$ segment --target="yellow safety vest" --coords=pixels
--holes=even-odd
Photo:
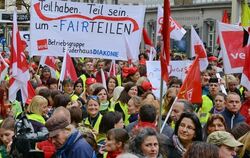
[[[202,98],[202,106],[198,113],[199,119],[202,125],[206,124],[208,119],[210,115],[210,111],[213,107],[213,102],[207,95],[203,95]]]
[[[45,125],[45,120],[41,115],[35,114],[27,114],[27,118],[30,120],[36,121],[41,123],[41,124]]]
[[[126,126],[129,124],[129,119],[130,115],[128,113],[128,108],[127,104],[121,103],[119,100],[118,103],[122,110],[125,117],[124,120],[125,127]]]
[[[83,84],[83,92],[87,91],[86,90],[86,86],[85,83],[87,78],[85,74],[81,74],[83,75],[80,75],[81,80],[82,78]]]
[[[116,76],[118,82],[118,86],[121,86],[122,85],[122,81],[121,76],[122,75],[118,74]]]
[[[102,119],[102,115],[100,113],[94,126],[95,127],[91,127],[98,133],[99,133],[99,129],[100,123]],[[87,117],[84,123],[85,125],[90,126],[91,126],[91,125],[88,118]]]
[[[56,79],[59,80],[60,76],[60,72],[56,70],[56,74],[54,75],[56,75]]]

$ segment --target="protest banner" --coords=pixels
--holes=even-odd
[[[155,89],[153,92],[156,96],[158,98],[160,98],[160,88],[161,74],[161,70],[160,61],[148,61],[146,62],[147,72],[147,76],[150,81]],[[186,72],[188,68],[192,63],[192,61],[188,60],[185,60],[181,61],[170,61],[169,69],[169,76],[175,76],[182,80],[184,80],[185,76],[186,76]],[[166,84],[164,84],[163,90],[164,90],[163,94],[165,94],[166,90]]]
[[[30,24],[31,40],[31,55],[48,56],[63,56],[64,49],[67,45],[71,57],[85,57],[100,58],[120,60],[127,60],[124,36],[126,36],[131,43],[130,48],[135,52],[133,56],[137,57],[139,53],[139,46],[141,39],[144,18],[145,10],[145,6],[130,6],[110,5],[102,4],[84,3],[61,1],[45,0],[47,1],[33,0],[31,7],[31,20]]]

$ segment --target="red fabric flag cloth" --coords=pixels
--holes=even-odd
[[[13,102],[16,98],[17,91],[21,90],[22,98],[22,102],[25,103],[28,99],[33,97],[35,95],[34,90],[32,86],[29,81],[30,79],[29,69],[29,65],[26,59],[26,57],[24,53],[24,48],[25,48],[21,39],[17,24],[17,13],[15,8],[13,15],[13,26],[12,33],[11,50],[10,67],[11,69],[9,85],[9,100]]]
[[[221,22],[225,23],[230,24],[230,20],[228,16],[227,10],[225,10],[224,9],[223,14]],[[219,37],[217,34],[217,40],[216,42],[219,46],[220,44],[220,42]]]
[[[143,30],[143,35],[144,43],[149,46],[153,47],[153,44],[147,33],[146,29],[144,27]]]
[[[229,24],[230,22],[230,20],[228,16],[227,10],[225,10],[223,11],[222,22],[225,23]]]
[[[56,61],[55,57],[51,56],[42,56],[40,60],[40,65],[44,66],[48,66],[49,67],[51,71],[51,75],[53,78],[57,78],[56,75],[57,66],[56,65]]]
[[[167,82],[168,80],[168,67],[170,60],[170,21],[170,4],[169,0],[164,0],[164,7],[163,24],[162,30],[163,44],[163,49],[160,56],[161,68],[161,73],[163,80]]]
[[[63,80],[68,78],[75,82],[78,79],[75,69],[73,62],[68,52],[67,50],[64,56],[62,67],[60,78],[60,81],[64,81]]]
[[[241,85],[242,85],[247,88],[248,91],[250,91],[250,45],[248,45],[248,52],[246,52],[245,61],[245,63],[243,69],[241,80]]]
[[[202,101],[202,88],[200,74],[200,70],[199,59],[197,56],[196,58],[191,66],[185,79],[182,86],[181,86],[180,90],[178,94],[178,99],[186,99],[193,103],[201,103]]]

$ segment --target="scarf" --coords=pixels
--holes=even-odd
[[[137,130],[141,128],[151,128],[156,129],[155,123],[153,122],[154,123],[146,122],[139,121],[137,125],[135,125],[134,130]]]
[[[115,158],[123,152],[119,151],[111,151],[113,152],[108,152],[108,153],[106,158]]]
[[[177,135],[173,135],[173,143],[175,147],[175,149],[176,147],[178,151],[182,153],[182,156],[186,151],[186,150],[183,146],[179,140],[178,136]]]
[[[101,103],[100,106],[100,111],[104,111],[108,109],[109,105],[109,101],[105,102],[107,103]]]

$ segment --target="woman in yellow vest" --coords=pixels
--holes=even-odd
[[[99,131],[99,135],[98,133],[96,141],[98,145],[98,149],[99,153],[98,152],[97,157],[101,156],[101,155],[105,156],[104,150],[103,152],[103,148],[105,145],[106,135],[109,130],[115,128],[123,128],[124,126],[122,115],[120,112],[106,112],[108,113],[104,114],[100,124]]]
[[[74,84],[74,92],[72,96],[71,97],[71,101],[75,101],[78,100],[79,97],[82,97],[83,93],[83,83],[82,79],[78,79]]]
[[[27,117],[30,121],[35,131],[41,131],[39,130],[43,127],[45,127],[45,120],[43,116],[46,116],[48,112],[48,103],[47,99],[42,96],[38,95],[36,95],[36,96],[32,98],[30,105],[28,107],[27,112]]]
[[[110,111],[114,111],[115,110],[111,107],[111,103],[108,99],[107,90],[103,87],[98,87],[94,89],[93,95],[94,95],[98,96],[100,103],[100,113],[103,115],[108,112]]]
[[[124,89],[121,93],[117,101],[118,101],[115,105],[114,110],[117,111],[121,112],[123,116],[123,118],[125,125],[128,125],[129,123],[129,119],[130,115],[128,113],[128,105],[127,107],[128,101],[129,101],[131,97],[136,96],[137,96],[138,92],[138,89],[134,82],[129,82],[125,84],[124,85]]]
[[[97,96],[92,95],[87,98],[86,108],[87,112],[87,117],[84,123],[87,127],[88,126],[93,129],[96,133],[97,135],[99,132],[99,126],[102,119],[102,115],[100,113],[100,104],[99,100]]]

